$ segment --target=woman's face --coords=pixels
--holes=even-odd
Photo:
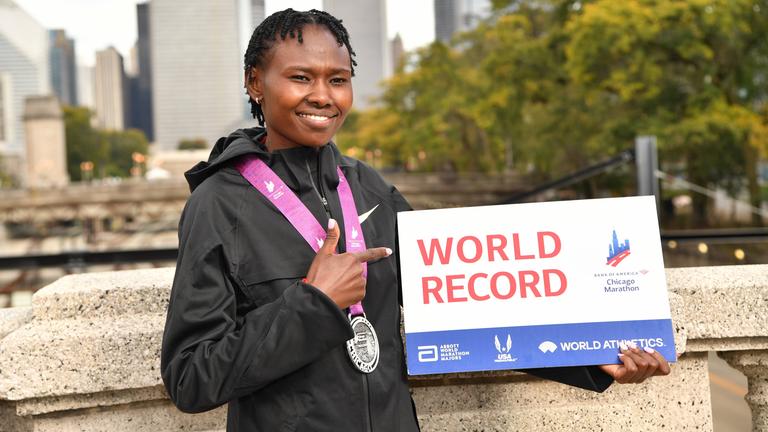
[[[248,89],[249,95],[255,100],[260,99],[266,123],[267,135],[267,146],[269,151],[300,146],[320,147],[330,141],[343,122],[352,104],[353,99],[350,56],[344,45],[339,46],[334,36],[324,26],[308,25],[303,28],[303,44],[295,38],[278,39],[267,55],[262,68],[252,69]]]

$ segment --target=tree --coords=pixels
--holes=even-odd
[[[108,144],[110,155],[106,170],[107,176],[126,177],[131,176],[131,169],[134,165],[133,155],[137,153],[143,155],[148,154],[148,142],[143,132],[136,129],[131,129],[124,131],[102,131],[101,133]]]
[[[105,172],[107,163],[109,159],[109,144],[91,124],[93,114],[88,108],[80,107],[64,106],[65,131],[67,160],[67,167],[70,178],[74,181],[83,180],[83,171],[80,164],[89,162],[93,164],[91,175]]]
[[[133,153],[140,153],[145,156],[148,152],[148,144],[143,132],[132,129],[124,131],[102,131],[93,128],[91,122],[93,114],[88,108],[64,106],[64,110],[68,173],[73,181],[79,181],[84,180],[84,173],[87,178],[111,176],[128,177],[133,164],[132,157]]]
[[[639,134],[655,134],[660,136],[662,155],[685,160],[689,181],[711,187],[722,187],[735,195],[747,183],[753,205],[760,207],[760,197],[756,176],[757,155],[768,147],[765,137],[765,120],[758,113],[768,99],[768,94],[764,84],[768,57],[768,2],[747,0],[672,0],[666,1],[636,0],[619,2],[600,0],[585,5],[582,12],[568,22],[567,69],[574,82],[586,89],[588,99],[608,100],[612,109],[635,121],[629,128]],[[695,225],[706,224],[706,197],[694,194]]]
[[[210,148],[207,141],[201,138],[196,139],[184,139],[180,141],[177,147],[178,150],[202,150]]]
[[[0,156],[0,188],[4,188],[13,187],[15,183],[12,178],[8,172],[6,172],[6,167],[5,162],[1,153]]]

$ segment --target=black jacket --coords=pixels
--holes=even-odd
[[[227,431],[418,431],[418,427],[407,383],[401,337],[396,241],[396,212],[411,209],[406,200],[373,169],[358,161],[341,155],[332,143],[317,150],[301,147],[268,153],[258,141],[264,129],[239,130],[216,143],[208,162],[201,162],[186,174],[192,193],[182,215],[179,230],[179,254],[162,345],[161,367],[163,379],[172,401],[184,412],[201,412],[229,403]],[[332,217],[344,226],[338,195],[336,166],[340,166],[350,183],[359,215],[377,207],[361,225],[368,247],[388,247],[396,251],[390,258],[369,264],[364,310],[378,333],[381,352],[379,365],[371,375],[355,371],[347,356],[344,343],[353,336],[347,316],[321,291],[301,281],[316,254],[278,210],[242,177],[232,164],[240,155],[255,153],[290,187],[324,227],[329,219],[319,196],[325,195]],[[611,383],[607,376],[591,368],[555,368],[530,371],[538,375],[601,392]],[[339,247],[345,244],[342,230]]]

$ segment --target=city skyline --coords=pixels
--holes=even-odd
[[[15,3],[43,27],[47,29],[63,29],[75,41],[77,48],[77,65],[93,67],[95,63],[95,52],[113,46],[127,62],[131,60],[130,51],[138,39],[136,5],[147,0],[113,0],[106,2],[95,0],[68,0],[66,3],[48,0],[14,0]],[[391,40],[400,33],[405,50],[409,51],[432,42],[435,38],[435,29],[434,4],[433,0],[410,2],[406,0],[386,0],[387,38]],[[265,0],[265,14],[269,15],[275,11],[290,7],[298,10],[323,9],[321,0]],[[250,22],[250,16],[241,18],[239,36],[241,51],[245,48],[252,29],[244,27]],[[250,8],[252,0],[237,0],[242,8]]]

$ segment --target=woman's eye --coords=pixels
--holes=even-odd
[[[339,85],[343,84],[347,82],[347,79],[343,78],[333,78],[331,81],[332,84]]]

